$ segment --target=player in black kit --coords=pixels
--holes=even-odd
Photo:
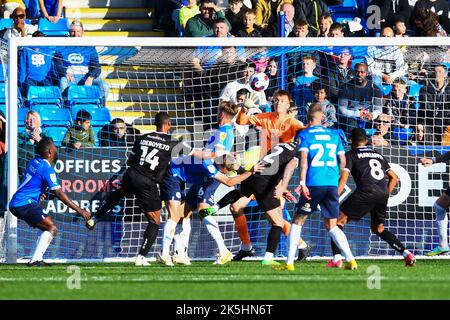
[[[349,220],[359,220],[368,213],[370,212],[371,216],[371,231],[389,244],[394,249],[403,255],[406,267],[415,266],[416,262],[414,255],[406,249],[404,245],[398,240],[396,236],[384,228],[383,224],[386,218],[387,205],[390,193],[392,192],[397,183],[397,176],[390,167],[388,162],[381,154],[367,146],[368,142],[365,130],[360,128],[355,128],[351,132],[352,149],[346,153],[346,167],[339,181],[338,191],[341,195],[351,172],[356,185],[356,190],[340,205],[340,215],[337,222],[338,227],[342,229]],[[327,263],[326,267],[342,267],[342,262],[339,248],[331,241],[334,258]]]
[[[121,184],[121,188],[109,194],[103,202],[101,206],[95,213],[95,217],[87,222],[87,227],[92,230],[95,225],[96,221],[116,206],[124,196],[129,197],[135,196],[138,205],[142,213],[144,213],[149,222],[144,233],[144,239],[135,263],[138,266],[145,266],[149,264],[145,258],[156,239],[158,233],[160,222],[160,213],[162,206],[160,197],[159,186],[171,160],[172,150],[179,141],[173,140],[168,133],[171,127],[171,121],[169,115],[164,112],[160,112],[155,117],[155,123],[157,131],[151,132],[138,137],[135,142],[132,150],[127,160],[128,169],[124,173]]]

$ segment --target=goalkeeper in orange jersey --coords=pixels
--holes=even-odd
[[[245,108],[251,108],[255,106],[255,101],[247,98],[244,102],[244,106],[237,115],[236,123],[242,125],[247,125],[252,124],[262,129],[266,139],[262,139],[261,153],[261,157],[271,150],[271,146],[275,145],[279,142],[285,143],[292,142],[297,133],[305,128],[302,123],[295,118],[291,110],[291,97],[289,92],[284,90],[278,90],[274,95],[273,102],[275,112],[264,113],[248,116],[245,112]],[[233,261],[239,261],[246,257],[253,256],[255,251],[252,247],[248,231],[247,220],[244,214],[244,210],[251,200],[250,196],[241,196],[231,204],[230,209],[234,219],[237,231],[242,243],[240,251],[234,256]],[[300,238],[299,245],[299,254],[298,259],[303,260],[309,255],[310,247]],[[291,223],[283,219],[282,230],[285,235],[289,235]],[[208,214],[214,214],[219,209],[216,207],[207,208]],[[284,208],[284,199],[281,199],[281,208]],[[237,194],[233,194],[234,198]]]

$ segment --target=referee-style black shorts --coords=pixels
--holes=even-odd
[[[348,218],[350,220],[354,220],[358,221],[368,213],[370,213],[371,217],[371,222],[379,224],[383,224],[386,219],[387,204],[389,196],[385,194],[377,195],[363,192],[356,190],[341,204],[340,209]]]
[[[127,197],[131,197],[134,195],[136,198],[137,203],[143,213],[157,211],[161,209],[162,207],[159,188],[157,183],[151,179],[142,174],[137,172],[132,166],[125,171],[122,181],[122,187],[125,192]]]

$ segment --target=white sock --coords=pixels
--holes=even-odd
[[[266,252],[263,259],[266,260],[273,260],[273,258],[274,254],[271,252]]]
[[[298,249],[298,244],[300,237],[301,230],[301,226],[298,225],[294,223],[291,226],[290,232],[289,234],[287,243],[288,247],[288,255],[286,263],[289,264],[293,264],[294,262],[296,253]]]
[[[298,249],[303,249],[307,248],[307,244],[306,242],[302,240],[303,241],[299,244],[298,245]]]
[[[336,244],[344,255],[346,261],[348,262],[354,259],[348,243],[348,241],[344,233],[339,227],[336,226],[330,230],[329,233],[331,237]]]
[[[241,243],[241,250],[248,251],[249,251],[253,248],[252,247],[251,243],[246,245],[245,245]]]
[[[191,231],[191,220],[188,218],[184,218],[182,222],[182,231],[180,234],[182,242],[182,254],[187,255],[188,251],[189,242]]]
[[[174,237],[177,224],[176,222],[170,219],[168,219],[164,227],[163,232],[163,243],[162,256],[165,257],[169,255],[170,251],[170,246]]]
[[[46,231],[43,231],[38,239],[38,242],[35,250],[31,260],[30,262],[40,261],[43,260],[43,256],[45,253],[47,249],[53,238],[53,236],[50,232]]]
[[[334,255],[333,258],[333,262],[337,263],[338,261],[342,260],[342,255],[340,254],[336,254],[338,255]]]
[[[447,235],[448,231],[448,221],[447,214],[444,219],[445,220],[442,220],[436,221],[438,228],[439,236],[440,248],[443,249],[448,247],[448,239]]]
[[[227,247],[226,247],[222,236],[218,225],[214,218],[211,216],[207,216],[202,220],[211,236],[212,236],[218,246],[220,255],[226,254],[228,251]]]

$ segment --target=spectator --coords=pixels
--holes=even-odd
[[[375,121],[376,132],[372,137],[372,145],[379,147],[385,147],[391,145],[398,145],[398,140],[393,137],[391,130],[391,116],[386,114],[380,114],[378,118]]]
[[[446,37],[447,33],[440,24],[439,19],[437,14],[427,9],[420,9],[415,11],[414,18],[414,23],[416,27],[416,36],[427,37]]]
[[[404,77],[406,74],[407,67],[404,61],[403,54],[398,46],[386,46],[380,47],[370,46],[367,50],[366,60],[369,67],[369,72],[371,75],[374,83],[378,85],[383,84],[391,85],[394,81],[396,79],[400,77]],[[394,37],[394,31],[389,27],[384,27],[381,31],[381,37]]]
[[[263,36],[272,36],[276,34],[273,28],[278,25],[278,13],[282,10],[281,8],[284,3],[291,3],[292,5],[293,0],[258,0],[256,4],[256,25],[261,28],[262,28],[262,32]]]
[[[401,18],[399,18],[394,21],[393,28],[395,36],[396,37],[407,37],[407,33],[406,35],[407,30],[407,26],[406,21]]]
[[[305,38],[309,36],[309,29],[308,24],[307,22],[303,20],[300,20],[295,22],[293,32],[292,30],[288,37],[296,37]]]
[[[41,118],[38,112],[31,110],[27,112],[25,120],[25,131],[18,134],[18,168],[20,177],[22,177],[27,165],[28,161],[35,157],[35,146],[42,138],[47,135],[43,132],[41,128]]]
[[[368,67],[366,63],[357,63],[355,66],[355,76],[354,81],[348,82],[339,92],[339,116],[338,114],[339,127],[348,133],[354,128],[360,126],[367,126],[366,122],[369,122],[378,117],[382,112],[382,96],[380,90],[373,86],[372,82],[368,79]],[[369,127],[371,127],[373,123],[369,123]]]
[[[189,0],[187,5],[182,7],[179,12],[179,23],[183,31],[185,30],[187,22],[189,19],[200,13],[199,7],[197,4],[197,0]]]
[[[235,36],[237,36],[239,30],[243,30],[245,28],[244,23],[244,18],[247,11],[247,7],[243,5],[243,0],[229,0],[229,7],[225,12],[225,18],[227,19],[231,26],[230,33]]]
[[[244,16],[244,28],[238,31],[236,35],[238,37],[262,37],[262,36],[261,32],[257,29],[255,28],[256,16],[256,10],[252,9],[248,9],[250,10],[247,10]]]
[[[393,126],[400,128],[408,128],[415,125],[417,118],[417,114],[416,109],[408,97],[407,92],[407,85],[405,81],[401,79],[394,80],[394,82],[392,91],[387,99],[385,99],[385,104],[383,113],[387,114],[391,116],[391,122]]]
[[[278,90],[278,63],[276,59],[277,58],[272,58],[269,62],[265,73],[269,76],[269,85],[267,89],[265,90],[265,94],[268,101],[272,101],[273,96],[276,90]]]
[[[324,1],[320,0],[294,0],[295,14],[295,20],[302,20],[307,22],[309,26],[309,29],[311,36],[317,36],[319,33],[320,17],[324,16],[329,14],[327,5]],[[329,25],[331,26],[332,21]]]
[[[438,22],[446,32],[448,34],[450,31],[449,8],[449,4],[447,0],[418,0],[415,4],[413,14],[413,19],[416,20],[416,16],[421,14],[417,12],[422,9],[425,9],[436,14],[438,17]]]
[[[19,52],[19,58],[18,79],[21,91],[23,96],[26,96],[30,86],[52,86],[58,80],[54,61],[56,49],[51,47],[35,47],[31,48],[25,48]],[[33,32],[33,37],[46,37],[43,33],[39,31]]]
[[[68,87],[72,85],[84,85],[88,86],[93,85],[98,86],[102,95],[103,101],[105,104],[108,96],[109,86],[100,78],[101,70],[98,53],[94,47],[62,47],[56,54],[56,67],[61,79],[59,85],[61,91],[65,94]],[[74,20],[70,26],[70,37],[83,37],[84,31],[82,23],[78,20]]]
[[[152,29],[154,31],[165,31],[165,34],[168,35],[175,30],[173,23],[175,19],[172,19],[172,15],[175,10],[182,8],[184,0],[166,0],[164,1],[154,1],[154,17],[155,23]]]
[[[430,144],[430,138],[431,138],[429,134],[425,134],[426,130],[423,123],[419,123],[415,128],[412,137],[410,141],[411,145],[416,146],[421,145]]]
[[[391,27],[394,25],[396,20],[401,19],[405,22],[409,22],[412,12],[411,8],[409,4],[408,0],[398,0],[394,1],[390,0],[383,0],[380,4],[380,9],[381,17],[380,21],[381,27],[387,27],[385,26]]]
[[[102,129],[99,134],[99,138],[100,146],[117,147],[123,146],[132,145],[134,138],[128,135],[128,129],[126,124],[124,120],[120,118],[114,118],[110,123],[105,125]]]
[[[290,3],[285,2],[287,3],[283,3],[281,7],[281,11],[285,13],[285,14],[284,37],[288,37],[291,32],[293,31],[295,23],[294,22],[295,10],[294,6]],[[278,22],[273,28],[274,31],[272,35],[276,37],[280,36]]]
[[[238,103],[236,95],[238,91],[242,89],[246,89],[250,92],[255,92],[258,97],[259,105],[266,105],[267,103],[266,97],[264,91],[256,92],[251,88],[249,82],[251,78],[255,73],[255,64],[248,64],[239,75],[239,78],[226,84],[221,92],[219,100],[224,101],[228,101],[234,104]]]
[[[330,37],[344,37],[343,25],[339,23],[333,23],[330,27],[328,35]]]
[[[10,38],[17,37],[29,37],[37,30],[37,26],[30,25],[25,23],[26,17],[25,9],[21,7],[17,7],[12,14],[13,24],[11,28],[7,29],[3,36],[3,39],[9,41]]]
[[[328,86],[325,82],[316,81],[313,85],[314,94],[315,98],[315,102],[319,103],[322,107],[323,112],[324,116],[322,123],[323,126],[328,127],[333,127],[337,121],[336,114],[336,109],[334,105],[328,100]],[[308,109],[309,109],[310,104],[308,104]]]
[[[201,0],[200,4],[200,13],[189,19],[186,24],[185,35],[188,37],[197,37],[214,36],[214,21],[219,18],[223,18],[228,23],[223,13],[215,3],[214,0]]]
[[[300,121],[305,122],[306,112],[306,108],[307,104],[315,100],[314,95],[312,88],[312,83],[319,78],[313,73],[317,65],[317,61],[314,57],[310,56],[304,56],[302,59],[303,75],[296,77],[292,92],[292,96],[295,103],[299,109],[298,113],[300,117]]]
[[[430,134],[432,143],[437,144],[442,144],[444,131],[450,124],[450,89],[446,65],[438,65],[434,67],[434,72],[433,79],[430,78],[420,91],[419,98],[420,106],[418,119],[425,119],[425,128],[427,128],[426,134]],[[446,134],[445,142],[448,138]]]
[[[62,16],[62,0],[39,0],[40,12],[40,16],[45,18],[51,22],[53,23],[57,23]]]
[[[333,23],[333,21],[331,15],[327,14],[325,14],[319,18],[319,28],[317,36],[320,37],[328,37],[329,35],[330,28]]]
[[[75,123],[67,132],[61,145],[71,149],[79,149],[83,147],[92,147],[96,146],[94,133],[92,128],[90,124],[92,118],[90,113],[83,109],[77,112],[76,116]]]
[[[352,54],[350,48],[342,48],[337,54],[332,56],[333,59],[330,62],[328,58],[325,60],[329,62],[329,68],[324,68],[324,76],[329,80],[329,85],[330,101],[335,104],[338,104],[339,91],[342,87],[353,80],[355,75],[353,69],[351,68],[352,64]]]
[[[26,9],[26,7],[23,1],[21,0],[2,0],[2,7],[3,17],[5,18],[9,18],[11,14],[16,8],[21,7],[24,9]]]

